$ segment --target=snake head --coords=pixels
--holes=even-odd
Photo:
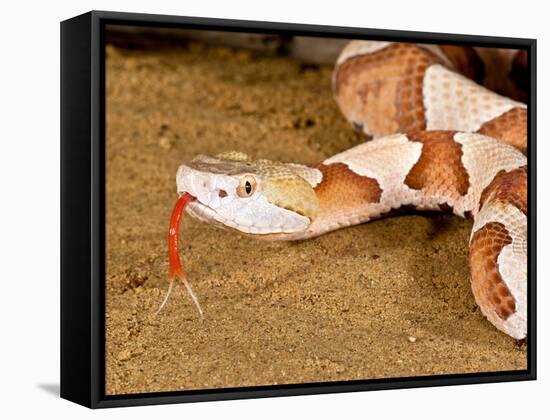
[[[316,170],[302,165],[288,164],[266,160],[254,160],[242,153],[231,152],[213,156],[199,155],[188,163],[180,166],[176,176],[177,190],[179,194],[188,193],[197,199],[187,206],[188,213],[201,221],[234,229],[246,234],[257,235],[279,235],[290,234],[306,230],[318,212],[318,200],[313,188],[314,182],[311,178]]]

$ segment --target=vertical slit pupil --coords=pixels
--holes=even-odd
[[[245,186],[245,190],[247,194],[250,194],[252,189],[252,187],[249,181],[246,181]]]

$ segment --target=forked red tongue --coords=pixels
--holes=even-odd
[[[169,276],[170,284],[165,298],[156,313],[158,314],[162,309],[171,293],[175,280],[178,279],[183,282],[194,302],[198,310],[201,317],[204,315],[198,301],[185,277],[185,276],[179,255],[178,242],[179,244],[179,231],[182,218],[183,220],[184,211],[189,202],[196,199],[188,193],[184,193],[177,201],[172,212],[170,220],[168,238],[169,268]]]

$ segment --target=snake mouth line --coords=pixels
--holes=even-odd
[[[237,224],[230,220],[226,220],[211,207],[203,203],[196,197],[195,200],[191,201],[186,208],[186,211],[193,217],[201,221],[224,229],[231,230],[244,235],[256,235],[251,232],[245,232],[246,227]],[[185,190],[184,192],[180,192],[181,195],[186,194]]]
[[[187,213],[193,217],[203,222],[228,230],[236,232],[242,235],[253,237],[258,239],[271,240],[287,238],[296,231],[287,231],[281,227],[262,227],[245,225],[237,223],[231,219],[225,218],[221,215],[213,208],[203,203],[197,198],[193,199],[186,208]],[[186,192],[180,192],[181,195],[186,194]]]
[[[186,211],[192,216],[203,222],[207,223],[229,230],[236,232],[243,235],[258,236],[262,236],[262,233],[258,232],[253,232],[247,231],[248,227],[239,225],[233,221],[224,219],[212,208],[204,204],[197,200],[196,200],[188,204]],[[268,232],[264,234],[270,234]]]
[[[196,199],[189,203],[186,210],[190,215],[204,222],[218,224],[216,225],[226,226],[221,217],[214,209]]]

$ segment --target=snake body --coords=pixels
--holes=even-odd
[[[242,153],[232,152],[212,156],[200,155],[179,168],[176,178],[178,194],[188,193],[195,198],[187,207],[188,213],[201,220],[265,240],[301,240],[321,235],[330,231],[384,217],[401,208],[451,212],[462,217],[474,218],[470,241],[470,262],[472,291],[481,311],[496,328],[517,339],[525,338],[527,333],[527,158],[527,109],[525,105],[490,91],[471,80],[479,77],[475,52],[469,48],[432,46],[384,42],[352,41],[340,54],[333,75],[333,87],[335,98],[344,116],[371,140],[315,164],[285,163],[262,159],[256,160]]]

